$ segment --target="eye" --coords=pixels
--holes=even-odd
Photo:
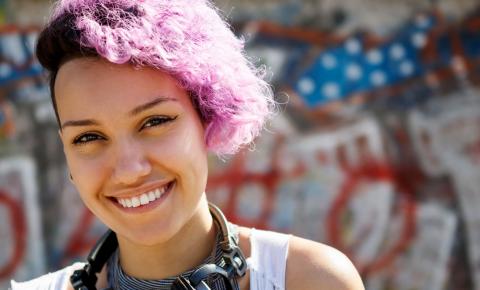
[[[143,124],[140,129],[141,130],[152,127],[160,126],[160,125],[173,121],[177,118],[177,116],[173,117],[165,116],[155,116],[147,119]]]
[[[72,143],[75,145],[85,145],[91,142],[98,140],[105,140],[105,138],[97,134],[93,133],[85,133],[75,138]]]

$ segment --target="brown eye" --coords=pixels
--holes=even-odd
[[[156,116],[148,119],[147,120],[142,126],[140,129],[141,130],[147,128],[159,126],[169,122],[174,121],[177,117],[160,116]]]
[[[91,133],[85,133],[87,134],[83,134],[75,138],[72,143],[75,145],[84,145],[97,140],[104,140],[106,139],[97,134]]]

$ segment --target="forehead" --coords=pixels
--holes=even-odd
[[[186,105],[191,102],[185,90],[180,87],[175,79],[162,71],[146,67],[137,67],[127,64],[113,64],[101,59],[91,58],[81,58],[67,61],[58,72],[54,87],[57,106],[60,118],[65,115],[72,117],[83,117],[84,113],[93,114],[105,114],[110,111],[118,113],[127,112],[131,108],[159,97],[164,97],[176,99],[182,104]]]

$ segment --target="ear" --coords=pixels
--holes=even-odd
[[[60,138],[60,139],[62,142],[63,144],[63,133],[61,129],[58,129],[58,134]]]
[[[62,129],[58,129],[58,135],[61,141],[63,150],[65,151],[65,144],[66,146],[65,135],[64,137]]]
[[[63,135],[63,133],[61,129],[58,130],[58,134],[60,138],[60,139],[62,142],[62,144],[64,144]],[[74,185],[73,177],[72,176],[70,172],[69,173],[69,181]]]

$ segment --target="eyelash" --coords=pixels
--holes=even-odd
[[[161,116],[157,116],[147,119],[144,123],[139,130],[139,131],[150,128],[162,125],[163,124],[173,121],[177,118],[177,116],[173,117]],[[106,140],[105,138],[98,134],[94,133],[85,133],[75,138],[72,143],[75,145],[85,145],[93,141],[100,140]],[[81,140],[84,139],[86,140]]]
[[[102,140],[100,139],[106,140],[98,134],[92,133],[85,133],[75,138],[72,143],[75,145],[84,145],[90,142],[97,140]],[[86,139],[87,140],[82,140],[82,139]]]
[[[172,117],[166,116],[155,116],[146,120],[146,122],[141,126],[140,130],[147,128],[149,128],[159,126],[163,124],[168,123],[175,120],[178,117],[176,116]],[[151,123],[155,123],[151,125],[148,124]]]

